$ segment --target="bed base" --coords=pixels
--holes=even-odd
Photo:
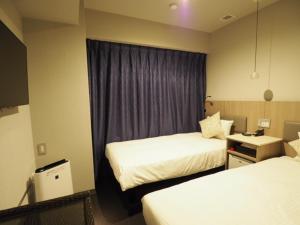
[[[143,196],[151,192],[155,191],[188,181],[193,179],[212,174],[225,170],[225,166],[215,168],[205,171],[190,175],[166,180],[156,182],[140,185],[136,187],[129,189],[125,191],[122,191],[120,186],[113,174],[113,171],[108,162],[107,169],[107,175],[101,178],[102,182],[108,182],[110,186],[114,189],[114,193],[120,197],[122,204],[127,210],[129,216],[131,216],[142,211],[142,205],[141,200]],[[101,181],[95,185],[97,186],[101,185]]]

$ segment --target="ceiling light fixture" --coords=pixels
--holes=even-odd
[[[179,6],[175,3],[171,3],[170,5],[169,3],[169,8],[172,10],[176,10],[178,7]]]

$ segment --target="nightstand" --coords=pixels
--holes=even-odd
[[[249,164],[258,162],[269,158],[276,157],[281,155],[282,139],[274,137],[266,136],[257,136],[259,137],[251,136],[244,136],[241,134],[234,134],[236,135],[231,135],[227,137],[227,142],[226,165],[226,169],[229,169],[247,165]]]

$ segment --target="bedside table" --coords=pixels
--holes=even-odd
[[[274,137],[266,136],[257,136],[259,137],[251,136],[244,136],[241,134],[234,134],[236,135],[231,135],[227,137],[227,144],[226,161],[225,165],[226,169],[234,168],[247,165],[249,164],[258,162],[269,158],[276,157],[281,155],[282,139]]]

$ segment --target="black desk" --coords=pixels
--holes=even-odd
[[[94,225],[94,221],[92,209],[91,195],[95,192],[92,191],[87,191],[72,195],[37,203],[33,204],[0,211],[0,224],[3,225]]]

